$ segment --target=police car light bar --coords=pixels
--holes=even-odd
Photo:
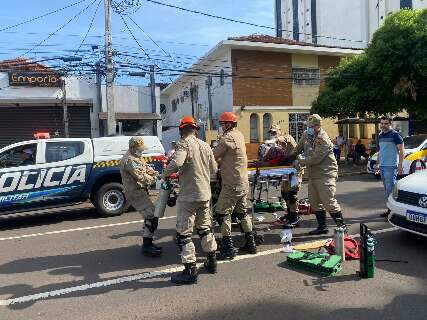
[[[35,139],[50,139],[50,134],[47,132],[38,132],[34,134]]]

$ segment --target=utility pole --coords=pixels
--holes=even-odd
[[[212,83],[212,77],[208,75],[208,80],[207,78],[206,83],[208,91],[208,116],[209,130],[212,130],[213,126],[213,114],[212,97],[212,93],[211,89]]]
[[[151,95],[151,101],[152,113],[155,114],[157,113],[156,98],[156,92],[155,73],[155,67],[156,66],[152,65],[150,67],[150,75]],[[158,135],[157,124],[157,120],[153,120],[153,135],[156,136]]]
[[[69,125],[68,108],[66,98],[66,84],[65,79],[62,79],[62,99],[63,113],[64,129],[64,133],[66,138],[69,138]]]
[[[112,44],[111,12],[111,0],[104,0],[105,14],[105,51],[106,73],[106,93],[107,115],[107,135],[109,136],[116,135],[116,123],[114,105],[113,78],[113,73]]]

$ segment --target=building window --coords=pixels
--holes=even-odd
[[[296,68],[292,68],[292,73],[293,83],[299,85],[319,85],[320,83],[320,70],[318,69]]]
[[[359,127],[360,139],[364,139],[367,138],[366,133],[366,124],[359,124]]]
[[[308,113],[290,113],[289,116],[289,134],[298,142],[301,138],[306,126],[305,124],[308,119]]]
[[[173,99],[175,100],[172,100],[172,112],[176,112],[177,110],[177,100]]]
[[[255,143],[259,142],[258,127],[259,120],[259,116],[256,114],[251,114],[250,119],[250,141],[251,143]]]
[[[222,87],[225,83],[225,73],[224,69],[221,69],[220,74],[220,84]]]
[[[354,124],[349,124],[349,137],[352,138],[356,138],[356,124],[352,123]]]
[[[263,139],[264,141],[270,139],[270,135],[269,131],[271,124],[271,114],[267,113],[263,115]]]
[[[400,0],[400,8],[403,9],[412,9],[413,7],[413,5],[412,0]]]
[[[164,104],[160,104],[160,113],[162,114],[166,114],[167,112],[166,105]]]
[[[299,41],[299,9],[298,4],[299,0],[294,0],[292,1],[293,19],[293,38],[295,41]]]

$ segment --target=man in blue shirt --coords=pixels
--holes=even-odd
[[[397,131],[391,128],[392,122],[391,118],[387,117],[381,117],[380,124],[381,133],[379,135],[379,147],[378,164],[380,171],[385,191],[386,201],[391,193],[396,182],[397,178],[397,174],[403,174],[404,146],[403,140]],[[385,213],[381,214],[382,217],[387,217],[390,212],[388,209]]]

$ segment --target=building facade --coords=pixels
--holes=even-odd
[[[275,10],[277,36],[298,41],[308,42],[318,44],[339,47],[365,48],[372,38],[373,33],[375,32],[384,20],[386,16],[403,8],[417,9],[418,8],[427,8],[427,1],[423,0],[341,0],[337,1],[327,0],[276,0]]]
[[[168,141],[177,139],[179,119],[186,115],[194,115],[205,129],[204,138],[209,142],[217,138],[218,118],[223,111],[233,111],[240,117],[238,127],[244,134],[249,154],[253,156],[256,152],[260,143],[269,138],[268,129],[273,122],[279,124],[284,132],[288,132],[299,140],[304,129],[304,124],[310,112],[312,102],[318,95],[323,85],[325,77],[330,69],[337,65],[342,57],[360,53],[360,50],[329,48],[267,36],[249,36],[251,37],[232,38],[221,42],[187,72],[162,91],[162,100],[165,105],[166,112],[164,116],[164,145],[168,149]],[[325,128],[332,137],[338,133],[338,128],[334,123],[334,119],[325,120]]]
[[[67,124],[64,119],[68,119],[68,137],[98,137],[104,135],[106,122],[105,86],[98,85],[94,78],[84,78],[71,76],[61,77],[56,71],[39,64],[30,63],[20,59],[0,63],[0,147],[19,141],[34,139],[34,133],[49,133],[50,137],[65,137]],[[161,135],[160,112],[152,113],[150,88],[142,86],[114,86],[115,100],[114,98],[118,134],[130,135],[137,134],[152,135],[154,123],[160,126],[158,131]],[[157,107],[160,108],[160,89],[156,88]]]

